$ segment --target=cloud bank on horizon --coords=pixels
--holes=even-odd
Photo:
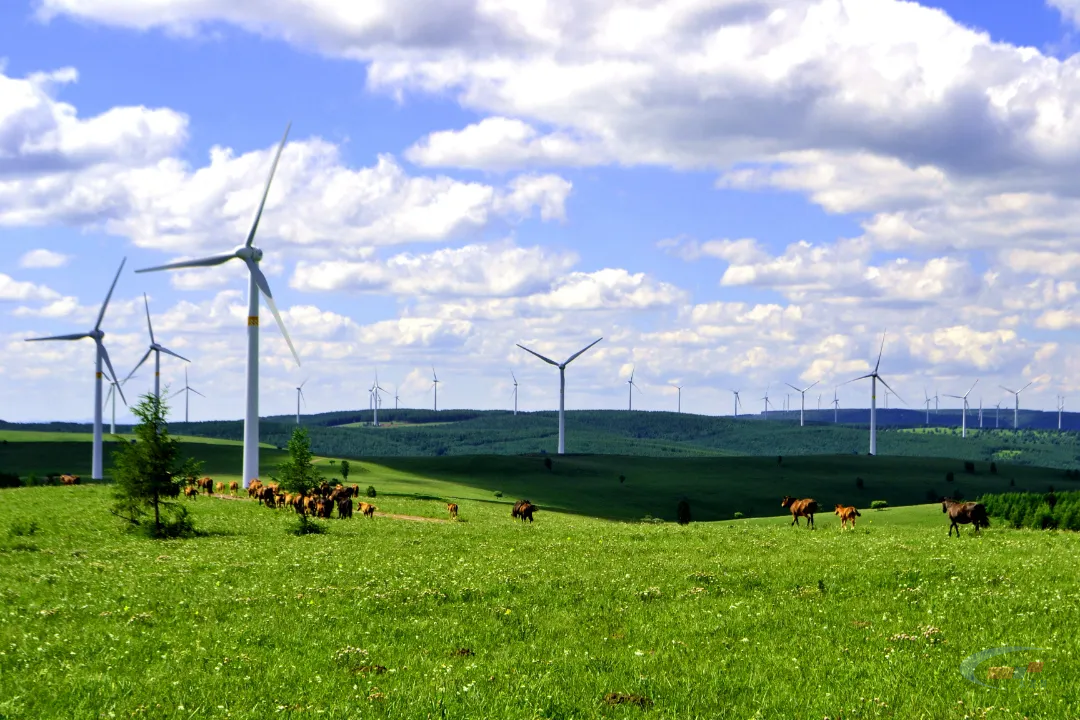
[[[560,358],[601,334],[606,338],[568,372],[568,407],[624,408],[625,379],[634,370],[642,409],[674,409],[675,384],[682,385],[685,412],[729,413],[730,390],[821,381],[822,393],[871,367],[883,329],[890,331],[882,373],[917,408],[924,391],[959,392],[979,376],[986,407],[1009,399],[991,388],[1034,382],[1022,402],[1048,410],[1080,387],[1077,351],[1080,202],[1074,180],[1080,167],[1080,55],[1057,56],[957,22],[944,10],[896,0],[585,0],[575,3],[465,0],[344,3],[331,0],[282,0],[267,7],[210,0],[35,0],[18,11],[41,34],[110,33],[116,62],[139,62],[127,40],[153,36],[162,62],[242,38],[237,62],[254,75],[264,48],[356,78],[351,92],[387,102],[381,116],[328,118],[321,126],[293,126],[259,230],[268,274],[305,367],[297,371],[273,326],[263,333],[262,413],[288,413],[297,381],[311,375],[311,411],[364,408],[374,372],[410,406],[431,406],[430,368],[439,367],[440,407],[509,408],[512,367],[519,378],[521,409],[551,409],[557,402],[557,380],[514,343]],[[217,116],[176,87],[140,97],[134,86],[100,98],[78,92],[86,74],[75,51],[70,62],[17,72],[0,63],[0,231],[13,249],[0,264],[0,397],[3,420],[88,418],[93,347],[77,343],[26,344],[25,336],[81,331],[93,318],[120,256],[139,267],[224,251],[243,243],[275,145],[273,134],[240,149],[218,143]],[[105,323],[113,362],[128,367],[145,344],[140,292],[148,290],[162,342],[191,359],[192,385],[208,396],[192,419],[241,416],[246,273],[232,262],[217,269],[121,282]],[[362,135],[367,127],[426,127],[405,143],[356,157],[337,127]],[[1080,20],[1080,1],[1049,0],[1063,33]],[[866,406],[866,389],[843,387],[843,406]],[[246,92],[238,87],[211,100],[233,106]],[[168,362],[165,374],[179,388],[183,368]]]

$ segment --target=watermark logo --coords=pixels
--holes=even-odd
[[[1023,653],[1029,656],[1034,653],[1044,653],[1049,651],[1042,648],[1032,647],[1014,647],[1010,646],[983,650],[968,657],[961,664],[960,669],[963,676],[972,683],[993,689],[1004,689],[1006,680],[1025,687],[1045,687],[1044,667],[1043,660],[1039,659],[1016,665],[1007,665],[1000,661],[988,663],[991,659],[1010,654]],[[998,682],[998,684],[990,685],[979,680],[980,676],[988,681]],[[979,667],[987,662],[987,667],[980,672]]]

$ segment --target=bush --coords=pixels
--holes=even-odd
[[[311,534],[323,534],[327,531],[322,525],[314,521],[307,514],[297,514],[298,522],[296,528],[292,531],[294,535],[301,536]]]
[[[9,536],[14,537],[24,537],[33,535],[40,529],[35,519],[28,522],[24,520],[16,520],[9,529]]]
[[[684,498],[677,504],[677,519],[679,524],[684,525],[691,523],[691,516],[690,507],[688,501]]]
[[[992,475],[996,475],[997,473],[997,469],[996,462],[991,461],[990,466],[989,465],[989,470]]]
[[[619,481],[620,483],[624,483],[626,478],[625,479],[625,475],[620,475],[619,477]]]
[[[27,477],[24,484],[28,487],[33,487],[42,484],[35,473],[30,473]]]
[[[500,498],[503,497],[503,493],[500,491],[496,491],[495,490],[494,495],[496,498]]]
[[[736,511],[733,515],[734,519],[741,519],[745,517],[745,515],[741,512]]]
[[[946,479],[945,477],[946,482],[951,483],[954,481],[954,473],[950,470],[946,475]]]
[[[369,485],[366,491],[366,496],[370,498],[375,498],[377,495],[376,490],[373,486]]]
[[[0,488],[11,488],[22,487],[22,483],[20,478],[18,475],[4,472],[0,472]]]
[[[856,486],[859,490],[864,488],[864,482],[863,478],[859,477],[857,477],[855,481]]]
[[[544,460],[544,465],[549,471],[552,470],[552,465],[553,467],[552,461],[550,457],[545,457]]]
[[[874,510],[880,510],[885,509],[889,506],[886,500],[873,500],[870,507]]]
[[[968,461],[964,461],[964,469],[966,473],[971,474],[975,474],[975,466],[974,462]]]

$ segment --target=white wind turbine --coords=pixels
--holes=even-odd
[[[995,420],[995,427],[996,429],[1000,427],[999,421],[1000,417],[1000,412],[1001,404],[1002,403],[998,402],[995,407],[996,407]]]
[[[635,384],[633,380],[634,374],[634,370],[632,367],[632,372],[630,378],[628,382],[629,396],[629,403],[628,410],[632,412],[632,393],[635,386],[640,392],[640,387]]]
[[[741,403],[740,395],[738,390],[732,390],[734,397],[734,408],[735,412],[734,417],[737,418],[738,414],[739,407]]]
[[[514,415],[516,416],[518,409],[518,383],[514,374],[511,369],[513,381],[513,389],[514,411]]]
[[[301,423],[301,402],[302,400],[306,408],[306,399],[303,395],[302,388],[309,379],[305,379],[296,389],[297,393],[297,406],[296,423],[298,427]]]
[[[185,369],[185,386],[169,397],[174,397],[182,393],[185,393],[185,424],[189,422],[189,405],[190,393],[193,392],[201,397],[205,397],[202,393],[190,387],[188,383],[188,372],[186,367]]]
[[[440,382],[436,375],[433,367],[433,377],[434,399],[434,411],[437,412],[437,386]]]
[[[379,426],[377,412],[381,402],[380,392],[387,392],[378,384],[377,372],[375,373],[375,380],[372,389],[374,396],[374,409],[373,422],[374,426]]]
[[[926,424],[928,427],[930,423],[929,418],[929,409],[931,401],[935,398],[930,398],[924,386],[925,407],[926,411]]]
[[[565,361],[560,364],[518,343],[517,346],[544,361],[559,368],[560,375],[559,420],[559,429],[558,454],[564,454],[565,450],[564,398],[565,394],[565,368],[574,360],[603,339],[602,337],[572,355]]]
[[[246,264],[249,274],[247,329],[248,327],[248,350],[246,370],[246,404],[244,426],[243,466],[243,485],[246,489],[259,473],[259,299],[261,291],[299,367],[300,360],[280,316],[267,281],[258,264],[263,258],[263,251],[253,245],[257,228],[269,193],[271,182],[288,135],[290,123],[279,145],[271,167],[269,176],[245,244],[231,253],[195,260],[178,262],[136,271],[147,272],[174,269],[217,266],[238,258]]]
[[[834,398],[832,402],[834,409],[834,424],[838,423],[838,414],[839,402],[837,394],[837,390],[838,389],[834,388]]]
[[[1064,406],[1065,397],[1060,395],[1057,410],[1058,408],[1058,430],[1060,431],[1062,428],[1062,414]]]
[[[189,360],[157,343],[153,332],[146,294],[144,292],[144,303],[151,342],[149,348],[142,358],[124,381],[125,382],[130,379],[134,374],[146,361],[153,352],[155,359],[154,388],[154,396],[160,398],[160,358],[162,352],[188,362]]]
[[[979,428],[982,429],[983,427],[983,408],[982,399],[980,395],[979,404],[979,410],[978,414],[979,424]]]
[[[394,398],[395,400],[395,410],[398,410],[398,403],[399,399],[398,390],[398,386],[396,383],[395,388]]]
[[[805,392],[817,385],[819,381],[816,381],[805,388],[800,389],[788,383],[784,383],[790,387],[800,393],[801,398],[800,415],[800,427],[804,426],[805,396]]]
[[[978,382],[978,378],[963,396],[953,395],[946,395],[946,397],[950,397],[960,399],[963,401],[962,421],[962,437],[966,439],[966,420],[968,413],[968,396]]]
[[[123,397],[122,392],[117,392],[127,379],[119,382],[114,376],[109,382],[110,388],[105,400],[106,404],[109,404],[111,399],[111,412],[110,435],[116,435],[116,398],[119,393],[126,407],[126,398]]]
[[[92,452],[92,480],[103,480],[103,446],[102,442],[103,428],[103,390],[102,386],[103,364],[107,367],[111,377],[115,380],[117,376],[109,358],[107,351],[103,343],[104,333],[101,328],[105,313],[119,277],[126,262],[126,257],[122,262],[100,310],[95,325],[90,332],[39,338],[28,338],[27,342],[48,341],[73,341],[89,338],[93,339],[96,344],[94,418]],[[123,398],[122,390],[118,390]]]
[[[880,365],[885,339],[885,334],[884,332],[878,358],[873,371],[866,375],[847,381],[848,383],[867,378],[871,378],[871,397],[870,420],[870,455],[876,455],[876,385],[879,380],[884,387],[895,395],[895,391],[892,391],[878,372]]]
[[[1019,390],[1014,391],[1002,385],[998,386],[1015,396],[1014,415],[1014,430],[1018,428],[1018,417],[1019,395],[1034,382],[1032,381]]]
[[[764,419],[767,420],[768,418],[768,413],[770,401],[769,400],[768,391],[770,386],[768,384],[763,398],[761,398],[764,402],[765,411],[764,412]]]
[[[681,414],[681,392],[682,386],[675,386],[678,392],[678,399],[677,412]]]

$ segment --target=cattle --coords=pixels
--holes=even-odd
[[[340,497],[337,501],[338,517],[341,519],[351,519],[353,510],[353,504],[352,499],[347,492],[344,496]]]
[[[232,495],[236,495],[239,489],[239,485],[237,481],[231,481],[229,484],[229,490]]]
[[[257,497],[263,486],[261,482],[257,479],[253,479],[248,488],[248,493],[251,498]]]
[[[194,486],[189,485],[184,488],[184,495],[189,498],[193,500],[198,497],[198,489]]]
[[[451,519],[457,519],[459,509],[457,503],[447,503],[447,508]]]
[[[60,477],[62,485],[76,485],[80,484],[80,476],[74,475],[62,474]]]
[[[275,507],[275,495],[273,490],[269,487],[260,487],[256,496],[260,503],[260,504],[264,504],[268,507],[273,508]]]
[[[959,524],[973,524],[976,534],[979,534],[980,526],[989,528],[990,524],[985,506],[981,503],[973,502],[959,503],[947,498],[942,498],[942,512],[948,514],[951,520],[949,531],[950,537],[954,528],[959,539]]]
[[[815,529],[814,520],[813,515],[818,512],[818,506],[815,500],[811,498],[801,499],[794,499],[789,496],[784,496],[782,503],[782,507],[789,508],[793,517],[792,525],[799,525],[798,520],[800,516],[807,518],[808,522],[807,528]]]
[[[222,495],[225,493],[225,487],[226,487],[224,482],[216,482],[216,490],[217,494]]]
[[[316,505],[317,499],[313,496],[305,496],[303,499],[303,504],[304,514],[312,515],[316,515]]]
[[[515,503],[510,517],[520,519],[523,523],[527,518],[529,522],[533,522],[533,513],[537,511],[537,507],[527,500],[520,500]]]
[[[359,484],[354,484],[351,489],[353,497],[359,497],[360,495],[360,489],[358,485]]]
[[[368,517],[373,519],[376,508],[374,505],[366,502],[362,502],[359,504],[359,508],[362,514]]]
[[[835,507],[834,514],[838,515],[841,519],[842,529],[846,529],[847,523],[850,521],[853,530],[855,527],[855,518],[861,516],[861,513],[853,506],[843,506],[838,503]]]
[[[326,519],[331,519],[334,506],[334,502],[327,498],[321,498],[317,500],[316,507],[318,517]]]
[[[212,478],[204,477],[196,481],[196,485],[200,488],[205,490],[208,496],[213,494],[214,484]]]

